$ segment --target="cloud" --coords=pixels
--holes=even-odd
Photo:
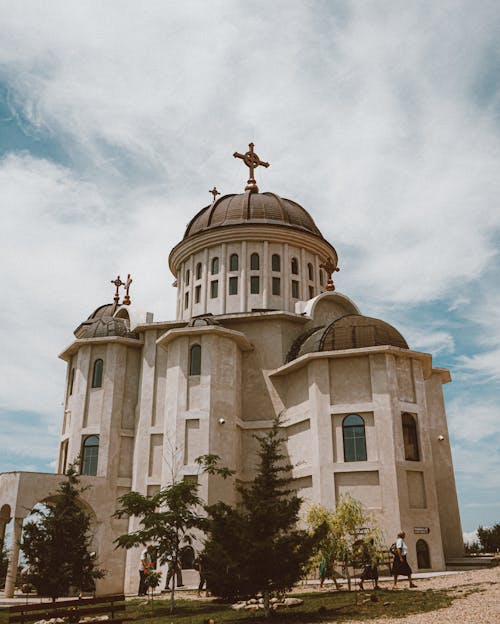
[[[500,407],[496,398],[484,398],[482,399],[463,393],[448,403],[447,410],[448,420],[454,436],[457,440],[466,441],[470,443],[476,443],[482,440],[493,440],[497,434],[500,434]]]
[[[256,171],[260,187],[296,200],[309,210],[327,239],[338,248],[342,270],[336,277],[337,288],[361,304],[363,311],[395,323],[414,348],[456,358],[460,380],[466,380],[471,392],[458,394],[450,411],[450,431],[457,437],[455,456],[464,488],[489,485],[498,470],[494,450],[483,431],[498,433],[495,404],[483,392],[490,379],[498,379],[500,333],[497,266],[500,233],[500,158],[498,44],[500,13],[496,2],[481,2],[473,10],[468,2],[410,3],[389,2],[341,3],[191,1],[183,4],[149,0],[146,9],[135,2],[53,4],[21,1],[0,6],[0,76],[13,122],[39,146],[36,153],[12,153],[0,162],[1,205],[2,320],[4,358],[0,359],[1,407],[8,412],[27,409],[55,427],[60,415],[66,367],[54,357],[72,338],[72,329],[94,309],[112,298],[111,278],[133,273],[132,304],[155,313],[155,321],[174,318],[175,292],[167,263],[168,251],[181,239],[186,222],[209,200],[208,189],[216,184],[223,193],[240,192],[247,177],[245,169],[230,156],[253,140],[261,157],[271,162],[270,169]],[[24,433],[11,430],[8,440]]]

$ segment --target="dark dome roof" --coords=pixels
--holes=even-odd
[[[307,353],[338,350],[362,348],[377,346],[393,346],[408,349],[408,344],[402,335],[391,325],[381,320],[360,315],[353,314],[343,316],[325,327],[315,328],[304,333],[293,343],[286,360],[288,362]]]
[[[130,326],[128,312],[125,306],[111,304],[105,304],[100,306],[90,314],[88,318],[84,321],[75,329],[74,334],[77,338],[91,338],[98,337],[119,336],[133,338],[138,338],[137,334],[129,331]],[[116,312],[121,309],[125,310],[118,317],[116,316]]]
[[[282,198],[273,193],[267,192],[261,193],[247,191],[241,194],[232,194],[223,196],[210,205],[202,209],[189,223],[184,234],[184,239],[206,230],[226,226],[248,223],[277,224],[306,231],[323,238],[312,218],[304,208],[292,200]]]
[[[130,338],[138,338],[137,334],[130,332],[127,319],[107,316],[102,316],[94,321],[86,327],[86,331],[83,337],[88,338],[101,337],[118,336]]]

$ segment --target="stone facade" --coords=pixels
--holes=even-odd
[[[175,478],[198,479],[201,495],[209,504],[220,500],[235,503],[234,482],[249,482],[255,471],[256,433],[267,431],[276,415],[283,414],[288,457],[293,467],[294,486],[307,505],[318,502],[332,510],[340,496],[349,492],[377,516],[389,544],[400,529],[406,530],[410,564],[416,569],[443,570],[447,558],[462,555],[463,545],[442,388],[451,379],[448,370],[433,367],[431,355],[409,349],[400,333],[386,323],[364,317],[349,298],[326,288],[329,276],[321,266],[327,258],[336,266],[338,256],[303,208],[278,196],[248,192],[239,196],[225,196],[196,215],[182,240],[170,253],[170,266],[178,284],[176,321],[154,323],[152,313],[140,317],[132,307],[103,305],[75,330],[75,340],[61,355],[68,367],[57,475],[9,472],[0,476],[0,537],[8,520],[14,518],[14,534],[18,539],[26,510],[53,493],[69,461],[82,453],[82,479],[93,486],[84,493],[82,502],[93,515],[97,556],[109,573],[98,585],[98,593],[136,592],[139,550],[115,551],[112,541],[127,529],[127,521],[110,519],[118,497],[132,489],[150,495]],[[194,459],[205,452],[219,454],[224,464],[237,470],[233,480],[199,474]],[[431,561],[416,557],[417,540],[425,540]],[[12,594],[16,566],[11,564],[5,594]]]

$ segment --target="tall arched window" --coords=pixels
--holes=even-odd
[[[253,270],[259,270],[260,263],[259,260],[259,254],[257,253],[252,253],[250,257],[250,269]]]
[[[298,266],[298,262],[297,258],[293,257],[291,261],[291,270],[292,274],[298,275],[299,271]]]
[[[84,437],[82,445],[81,462],[81,475],[97,476],[98,457],[99,447],[99,436],[95,435]]]
[[[405,460],[415,461],[419,461],[419,450],[418,443],[417,426],[415,418],[411,414],[405,413],[402,416],[403,437]]]
[[[426,569],[431,568],[429,548],[427,543],[424,539],[419,539],[416,543],[417,564],[419,569]]]
[[[102,387],[103,369],[103,359],[96,359],[93,366],[92,383],[92,388],[98,388]]]
[[[186,285],[189,285],[190,281],[190,270],[188,269],[186,270],[185,279]]]
[[[313,265],[310,263],[309,262],[307,266],[308,268],[308,278],[311,282],[314,278]]]
[[[189,368],[189,375],[192,376],[201,375],[201,347],[199,344],[195,344],[190,347]]]
[[[365,428],[365,424],[363,418],[356,414],[352,414],[345,417],[342,424],[344,448],[344,461],[348,462],[357,461],[366,461],[367,459]]]
[[[320,268],[319,270],[319,277],[320,285],[323,286],[324,284],[324,277],[323,272]]]
[[[229,269],[231,271],[237,271],[238,269],[239,262],[238,261],[238,255],[236,254],[231,254],[230,259],[229,266],[230,264]]]
[[[196,266],[196,278],[197,280],[201,279],[202,275],[202,263],[200,262],[198,262]]]
[[[211,265],[211,273],[214,275],[219,273],[219,259],[218,257],[214,257],[212,260]]]
[[[280,255],[276,254],[273,254],[271,263],[272,265],[272,271],[279,272],[281,269],[281,262]]]

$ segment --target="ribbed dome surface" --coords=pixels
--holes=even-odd
[[[241,194],[232,194],[223,196],[209,206],[205,207],[191,220],[186,229],[184,239],[206,230],[219,227],[249,223],[257,223],[282,225],[309,232],[322,238],[321,233],[307,211],[297,203],[269,192],[261,193],[247,191]]]
[[[408,349],[408,344],[400,333],[391,325],[381,320],[359,315],[347,315],[335,321],[326,327],[320,342],[320,350],[323,351],[347,349],[362,348],[388,345]]]
[[[356,314],[343,316],[325,327],[314,328],[303,334],[294,342],[286,358],[287,362],[309,353],[349,349],[364,348],[376,346],[393,346],[408,349],[408,344],[402,335],[391,325],[381,320]]]

